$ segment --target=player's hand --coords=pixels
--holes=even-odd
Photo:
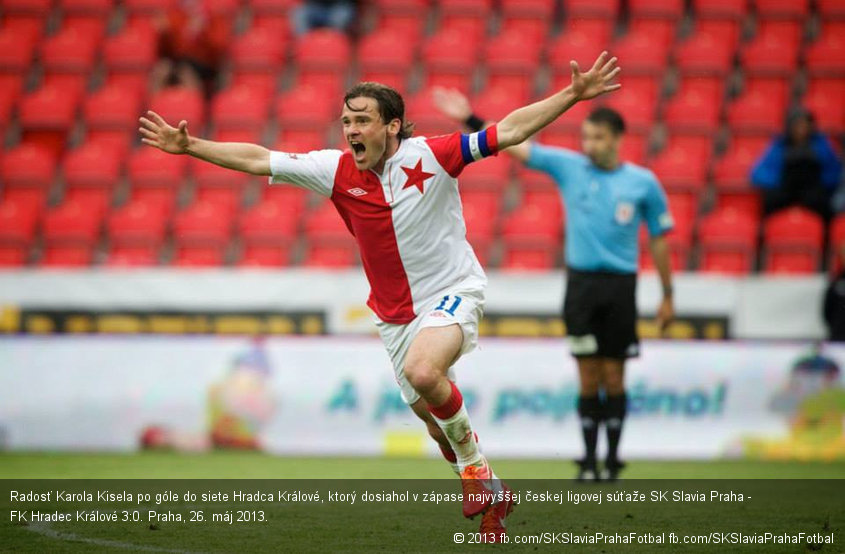
[[[672,298],[670,297],[664,297],[658,308],[657,313],[656,321],[662,337],[664,335],[669,325],[675,317],[675,313]]]
[[[184,120],[180,121],[178,128],[171,126],[159,115],[152,111],[147,111],[147,117],[140,117],[141,127],[138,129],[142,136],[142,143],[156,147],[166,152],[173,154],[182,154],[186,153],[189,145],[190,138],[187,128],[187,122]]]
[[[571,73],[571,89],[579,100],[588,100],[620,88],[621,84],[612,84],[613,79],[618,75],[622,68],[616,67],[617,57],[608,59],[609,55],[605,50],[599,56],[590,70],[582,73],[576,61],[570,61]]]
[[[467,97],[458,90],[454,88],[446,88],[437,86],[432,89],[432,97],[434,105],[443,114],[456,121],[462,123],[468,119],[472,114],[472,109]]]

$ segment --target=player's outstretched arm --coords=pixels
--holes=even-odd
[[[147,117],[140,117],[142,142],[171,154],[187,154],[220,166],[256,175],[270,176],[270,151],[262,146],[245,143],[222,143],[189,136],[186,120],[182,120],[177,127],[170,126],[159,114],[148,110]]]
[[[613,79],[618,75],[620,68],[616,66],[616,57],[610,58],[607,52],[602,52],[589,71],[582,73],[576,61],[570,61],[572,79],[570,85],[550,97],[513,111],[499,122],[497,135],[499,148],[503,149],[521,143],[553,121],[578,101],[588,100],[620,88],[620,84],[612,84]]]
[[[458,90],[454,88],[434,87],[432,94],[435,107],[445,115],[458,123],[465,125],[474,131],[479,129],[472,127],[479,124],[483,129],[494,122],[481,121],[474,114],[468,98]],[[526,141],[512,146],[503,151],[522,162],[528,161],[530,153],[530,141]],[[475,121],[470,120],[474,117]]]

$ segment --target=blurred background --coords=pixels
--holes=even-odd
[[[621,59],[623,91],[576,107],[536,137],[544,143],[578,149],[581,120],[602,102],[619,110],[628,123],[622,157],[654,169],[667,191],[676,226],[670,237],[679,318],[662,341],[652,319],[660,291],[646,248],[641,258],[640,333],[651,339],[631,369],[631,388],[639,391],[624,449],[640,457],[743,457],[828,460],[845,457],[841,371],[845,351],[826,339],[845,339],[845,281],[840,282],[845,234],[841,157],[845,127],[845,0],[375,0],[352,2],[303,2],[291,0],[0,0],[0,333],[0,448],[129,450],[152,446],[264,448],[281,453],[430,454],[436,451],[397,399],[387,361],[373,335],[356,247],[330,202],[292,187],[268,187],[266,181],[140,146],[136,119],[150,108],[174,124],[185,118],[193,135],[224,141],[248,141],[291,152],[344,147],[338,120],[343,90],[358,80],[379,80],[401,91],[418,136],[457,130],[432,104],[430,89],[437,84],[463,90],[483,118],[496,119],[569,83],[569,59],[588,65],[603,48]],[[503,456],[577,455],[577,427],[572,416],[576,374],[562,341],[564,210],[551,180],[500,156],[471,166],[460,177],[469,238],[491,278],[485,327],[489,349],[467,359],[467,386],[491,453]],[[561,439],[550,444],[535,424]]]

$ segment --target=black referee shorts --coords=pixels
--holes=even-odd
[[[639,356],[639,341],[636,328],[637,320],[636,295],[636,274],[629,274],[605,272],[589,272],[574,270],[570,268],[567,272],[567,284],[563,312],[571,352],[576,358],[594,356],[621,359]]]

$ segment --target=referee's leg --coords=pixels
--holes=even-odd
[[[581,469],[579,473],[579,480],[590,480],[595,478],[596,470],[596,454],[599,429],[602,417],[602,408],[599,396],[599,390],[601,381],[603,360],[595,356],[578,356],[577,361],[579,376],[579,384],[578,410],[585,450],[584,458],[580,461]]]
[[[602,362],[603,376],[603,385],[605,392],[605,400],[603,417],[606,429],[608,441],[608,450],[605,467],[612,473],[617,473],[621,466],[618,454],[618,449],[624,421],[626,414],[627,398],[624,385],[624,373],[625,359],[617,358],[604,358]]]

